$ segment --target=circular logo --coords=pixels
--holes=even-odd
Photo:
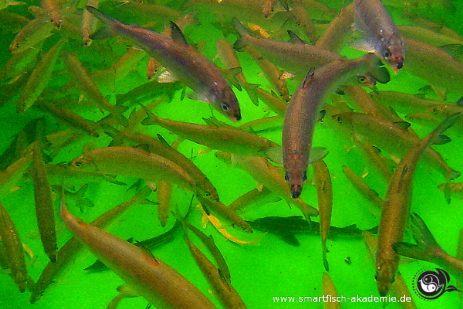
[[[415,275],[415,279],[413,283],[413,287],[416,293],[421,297],[428,300],[436,299],[440,297],[444,292],[454,291],[457,289],[451,285],[447,287],[447,282],[448,284],[450,278],[447,272],[441,269],[437,268],[436,269],[437,272],[433,271],[429,271],[419,272]]]

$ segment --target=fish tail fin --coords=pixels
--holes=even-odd
[[[156,116],[147,108],[143,104],[139,103],[147,115],[147,119],[146,117],[142,122],[143,125],[156,125],[159,118]]]
[[[102,29],[98,31],[91,36],[92,39],[100,39],[108,37],[115,36],[114,26],[122,24],[120,22],[114,19],[103,13],[99,10],[96,8],[92,6],[87,5],[84,7],[106,26]]]
[[[390,80],[390,76],[389,72],[383,65],[383,64],[379,58],[373,54],[372,55],[371,53],[366,56],[372,58],[372,60],[370,63],[369,69],[367,74],[369,75],[376,80],[376,81],[384,84],[389,82]]]
[[[238,33],[239,37],[235,43],[233,44],[233,48],[236,50],[241,51],[246,45],[247,47],[247,43],[244,38],[247,36],[251,36],[250,35],[248,31],[235,16],[232,21],[233,25],[235,29]]]
[[[247,83],[249,84],[243,85],[243,87],[254,105],[258,106],[259,104],[258,96],[256,90],[260,85],[258,84],[251,84]]]
[[[414,212],[411,216],[412,225],[411,226],[413,238],[416,240],[417,245],[402,242],[394,243],[392,246],[394,251],[401,255],[402,255],[416,259],[432,262],[435,257],[435,253],[442,250],[441,248],[424,222],[421,217]]]
[[[442,139],[441,137],[443,132],[445,131],[453,125],[460,116],[460,113],[456,113],[451,115],[444,120],[427,136],[422,140],[422,143],[427,143],[430,145],[434,144]]]

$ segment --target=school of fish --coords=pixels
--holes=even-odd
[[[299,0],[165,0],[83,1],[47,0],[22,2],[1,0],[0,114],[3,127],[0,161],[0,295],[9,295],[6,302],[0,297],[0,308],[16,301],[20,309],[59,304],[60,308],[73,308],[85,288],[99,290],[90,283],[99,273],[108,285],[96,299],[84,299],[81,308],[134,308],[138,295],[155,308],[273,308],[288,295],[303,303],[306,297],[371,296],[382,298],[370,308],[427,308],[418,295],[408,289],[414,279],[409,267],[403,276],[401,255],[433,263],[450,273],[451,283],[460,288],[463,271],[463,186],[459,179],[463,166],[457,159],[463,146],[463,34],[451,29],[430,11],[454,14],[453,0],[430,1],[360,0],[345,1]],[[357,308],[352,302],[324,301],[324,308]],[[462,301],[455,297],[448,300],[449,308]],[[459,241],[460,247],[455,255],[449,249]],[[406,302],[391,301],[391,297],[411,299]],[[421,204],[434,203],[432,213]],[[442,229],[438,219],[451,221]],[[365,261],[369,251],[373,261]]]

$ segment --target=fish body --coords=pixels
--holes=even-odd
[[[199,249],[189,238],[187,229],[184,225],[185,233],[185,239],[194,259],[200,268],[204,276],[215,291],[224,308],[231,309],[245,309],[246,306],[241,298],[230,282],[222,273],[222,268],[217,268]],[[194,232],[202,239],[207,238],[205,239],[212,240],[199,230],[197,228]],[[214,246],[215,250],[221,255],[217,247]],[[189,226],[190,229],[193,226]]]
[[[308,73],[305,79],[297,89],[291,99],[285,115],[282,139],[283,155],[283,159],[285,171],[285,177],[289,184],[291,192],[293,198],[298,198],[302,192],[305,180],[306,180],[313,135],[317,117],[328,96],[330,95],[349,78],[358,74],[368,71],[370,67],[374,66],[377,59],[373,54],[368,54],[361,58],[353,60],[349,60],[341,59],[330,63],[314,71]]]
[[[257,155],[271,157],[272,151],[281,147],[272,141],[257,135],[238,129],[230,127],[223,127],[204,125],[175,121],[158,117],[152,114],[149,110],[145,110],[149,116],[141,124],[154,125],[158,125],[180,136],[196,143],[204,145],[211,148],[233,153],[249,155]],[[280,158],[270,158],[277,162],[281,161]]]
[[[45,252],[52,262],[56,262],[57,242],[55,219],[54,202],[50,184],[43,159],[41,142],[38,140],[34,142],[33,153],[32,177],[33,179],[36,216],[42,244]]]
[[[420,159],[429,145],[435,142],[439,135],[453,124],[461,114],[455,114],[445,120],[434,130],[406,153],[400,162],[391,178],[384,200],[385,202],[382,210],[378,233],[378,245],[376,255],[376,279],[379,293],[382,297],[387,295],[391,284],[397,271],[399,263],[399,256],[393,249],[393,244],[402,241],[409,216],[412,193],[412,184],[414,173]]]
[[[49,81],[52,77],[53,70],[56,63],[61,50],[64,45],[65,40],[61,39],[47,52],[35,68],[30,76],[20,97],[18,103],[17,111],[22,114],[34,104],[37,99],[42,93]]]
[[[427,43],[410,38],[404,38],[404,45],[407,56],[407,71],[420,78],[428,82],[433,86],[438,88],[443,89],[462,95],[463,93],[463,89],[461,86],[463,83],[463,62],[452,57],[440,48],[431,45]]]
[[[317,191],[318,207],[320,215],[320,232],[322,244],[323,259],[325,270],[329,272],[329,266],[326,255],[328,251],[326,244],[330,228],[331,223],[333,200],[333,192],[332,187],[331,176],[328,168],[324,160],[319,160],[313,164],[314,175],[315,183]]]
[[[345,126],[359,139],[366,141],[379,148],[395,156],[401,157],[405,155],[406,150],[410,149],[419,143],[419,139],[393,123],[370,115],[359,113],[348,113],[337,114],[333,116],[341,126]],[[442,173],[447,180],[459,177],[460,173],[451,168],[437,151],[430,147],[425,150],[423,155],[423,159],[431,167]]]
[[[404,63],[404,51],[403,44],[400,33],[389,14],[387,12],[382,4],[379,0],[355,0],[354,4],[355,26],[360,30],[366,33],[367,38],[360,43],[356,43],[358,48],[368,52],[374,52],[383,60],[391,65],[396,72],[402,68]]]
[[[240,107],[236,97],[229,85],[217,69],[215,65],[186,43],[180,30],[174,23],[170,24],[173,31],[172,35],[173,39],[164,35],[139,27],[129,26],[121,23],[107,16],[95,8],[86,5],[86,9],[92,13],[101,21],[107,25],[111,32],[131,40],[138,46],[143,49],[169,71],[174,78],[181,81],[195,92],[195,97],[199,100],[209,103],[216,109],[230,119],[236,121],[241,119]]]
[[[42,18],[36,18],[28,23],[15,37],[10,45],[10,52],[14,54],[24,51],[28,48],[37,46],[41,42],[53,34],[52,32],[54,28],[52,23]]]
[[[61,208],[60,215],[66,225],[77,239],[82,243],[96,256],[128,284],[137,294],[142,296],[152,304],[157,307],[166,308],[187,308],[191,309],[196,308],[206,309],[215,307],[205,295],[200,291],[189,281],[174,269],[158,258],[153,257],[144,250],[134,245],[111,234],[85,223],[68,212],[63,202]]]
[[[28,278],[23,246],[16,227],[12,219],[4,206],[0,202],[0,235],[3,245],[5,256],[8,262],[8,266],[11,272],[11,274],[21,293],[22,293],[26,290]]]
[[[178,185],[183,188],[195,192],[195,184],[193,179],[178,165],[171,161],[160,156],[149,153],[135,148],[127,147],[107,147],[92,150],[75,159],[69,164],[70,168],[82,171],[95,172],[100,172],[106,174],[119,175],[140,178],[146,181],[156,181],[161,179]]]

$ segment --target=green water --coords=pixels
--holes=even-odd
[[[276,303],[273,297],[316,297],[322,295],[322,275],[324,271],[320,238],[316,236],[298,235],[300,246],[296,247],[287,244],[274,235],[268,234],[260,241],[260,245],[240,246],[223,238],[209,223],[203,232],[214,237],[230,268],[232,284],[249,308],[322,308],[322,303]],[[110,271],[90,274],[82,270],[96,260],[90,253],[82,253],[73,264],[68,273],[47,290],[41,300],[32,306],[29,302],[30,292],[20,294],[12,279],[5,273],[0,273],[0,308],[104,308],[117,294],[116,288],[124,282]],[[338,227],[355,224],[362,229],[368,229],[378,225],[379,219],[372,216],[368,209],[368,201],[357,193],[342,172],[342,166],[347,165],[358,174],[365,173],[366,165],[356,148],[343,144],[343,139],[325,123],[320,123],[315,129],[314,146],[328,148],[329,154],[325,160],[332,177],[334,197],[332,225]],[[456,253],[458,234],[463,225],[462,201],[454,197],[449,205],[436,187],[443,182],[442,175],[421,165],[415,173],[412,210],[420,214],[444,250],[452,255]],[[337,237],[328,240],[330,273],[339,295],[348,298],[378,296],[374,275],[374,265],[361,238]],[[214,152],[192,142],[182,141],[178,150],[190,158],[209,178],[218,190],[221,200],[227,205],[243,194],[256,187],[255,181],[245,171],[214,158]],[[23,242],[33,251],[34,259],[27,259],[29,275],[36,281],[49,260],[42,250],[35,217],[33,185],[29,178],[18,182],[19,189],[1,200],[16,224]],[[3,125],[0,131],[0,153],[5,150],[18,132],[33,119],[45,116],[47,133],[65,130],[66,126],[34,107],[22,115],[16,114],[16,105],[21,87],[0,98],[0,120]],[[164,233],[175,223],[171,215],[165,228],[159,225],[156,207],[148,203],[132,207],[109,231],[125,239],[132,237],[137,240],[142,240]],[[194,261],[183,238],[179,231],[172,242],[153,250],[153,254],[170,265],[192,282],[220,308],[220,305]],[[73,197],[68,198],[69,210],[87,222],[132,197],[136,191],[102,181],[102,183],[90,183],[85,196],[93,202],[93,207],[80,210]],[[96,49],[104,43],[94,42],[90,48],[83,48],[80,41],[72,40],[63,48],[76,54],[89,71],[109,68],[126,52],[128,42],[112,39],[106,49]],[[200,123],[212,114],[220,120],[228,121],[205,104],[187,99],[181,100],[181,89],[170,102],[159,105],[155,110],[158,116],[181,121]],[[187,28],[185,35],[193,42],[206,41],[203,53],[211,60],[216,56],[215,41],[224,35],[210,23],[217,21],[217,15],[206,12],[207,7],[201,7],[198,15],[201,25]],[[99,139],[83,135],[78,141],[61,148],[51,163],[68,162],[80,155],[84,147],[98,148],[107,146],[112,139],[101,132]],[[114,90],[107,87],[99,90],[115,104],[115,94],[122,94],[146,82],[146,56],[129,75],[116,83]],[[267,216],[288,216],[301,215],[298,210],[282,201],[267,204],[240,214],[245,220],[252,220]],[[427,83],[405,71],[406,63],[404,69],[386,85],[378,85],[378,89],[415,93]],[[447,25],[462,34],[463,3],[455,1],[455,10],[420,10],[421,14],[434,20],[445,20]],[[437,148],[451,167],[463,172],[461,153],[463,142],[460,134],[448,133],[453,141]],[[241,105],[242,123],[274,114],[262,103],[255,107],[245,92],[235,91]],[[457,292],[446,293],[434,301],[421,300],[411,289],[417,308],[457,308],[461,303]],[[259,84],[266,91],[272,86],[261,75],[258,67],[247,54],[240,53],[239,58],[248,82]],[[399,269],[410,290],[415,275],[422,270],[435,267],[427,262],[404,260]],[[69,80],[63,62],[59,59],[47,88],[59,91]],[[104,2],[101,8],[128,23],[137,23],[136,15],[125,13],[119,3]],[[15,35],[5,28],[0,41],[0,67],[11,57],[8,48]],[[172,203],[185,212],[190,202],[191,194],[174,187]],[[383,197],[388,186],[373,172],[367,170],[366,182]],[[139,126],[138,130],[152,135],[161,134],[170,144],[178,137],[161,128]],[[140,297],[122,300],[119,308],[146,308],[147,302]],[[301,198],[309,204],[317,206],[316,188],[307,183]],[[62,246],[72,236],[57,216],[58,246]],[[79,113],[89,119],[98,120],[105,116],[96,108],[76,107]],[[257,230],[250,235],[232,228],[231,224],[224,223],[224,227],[240,239],[251,240],[263,233]],[[383,308],[379,303],[358,303],[349,301],[341,304],[343,308]],[[281,144],[281,129],[258,133]],[[11,6],[4,10],[33,18],[25,6]],[[391,6],[390,10],[397,24],[411,24],[401,18],[401,9]],[[43,49],[47,50],[56,43],[61,35],[57,32],[45,41]],[[201,227],[201,215],[195,209],[188,220],[197,227]],[[341,53],[351,58],[362,54],[347,47]],[[426,135],[431,129],[411,124],[420,136]],[[288,84],[291,94],[299,84],[289,79]],[[338,11],[341,4],[331,1],[327,4]],[[447,99],[451,102],[458,100],[457,94],[449,94]],[[134,179],[118,177],[120,181],[132,184]],[[232,34],[226,38],[233,44],[236,37]],[[195,239],[196,244],[206,253],[207,249]],[[401,308],[398,304],[390,303],[387,308]],[[329,17],[318,14],[318,19],[326,21]],[[156,201],[156,193],[151,193],[150,199]],[[161,31],[163,23],[159,22],[156,30]],[[450,284],[456,285],[455,278],[451,276]],[[103,61],[111,53],[113,60]],[[215,58],[214,62],[221,66],[220,60]],[[142,103],[149,104],[153,98]],[[309,180],[313,172],[309,169]],[[206,154],[197,155],[200,150]],[[37,1],[29,4],[40,5]]]

